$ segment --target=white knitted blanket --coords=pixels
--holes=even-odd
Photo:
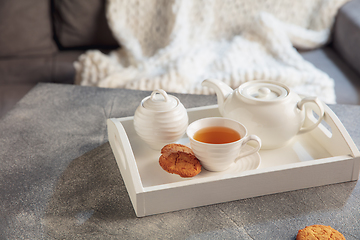
[[[106,55],[97,50],[86,51],[75,63],[77,84],[104,87],[149,90],[160,88],[170,92],[205,94],[212,94],[212,90],[200,85],[205,78],[215,78],[223,81],[233,88],[237,88],[243,82],[260,79],[272,80],[282,82],[300,94],[318,96],[327,103],[335,103],[334,80],[302,58],[295,48],[312,49],[328,43],[334,19],[338,10],[347,0],[204,0],[107,0],[107,17],[110,28],[122,47]]]

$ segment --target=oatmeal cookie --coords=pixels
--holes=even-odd
[[[319,225],[310,225],[312,226],[308,226],[303,229],[299,230],[296,239],[297,240],[345,240],[345,238],[341,233],[329,226]]]
[[[191,177],[195,176],[201,172],[201,165],[199,160],[195,156],[192,150],[188,147],[184,145],[178,144],[168,144],[162,148],[161,153],[162,154],[159,159],[159,163],[162,168],[167,172],[180,175],[182,177]]]

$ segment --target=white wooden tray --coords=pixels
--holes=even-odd
[[[177,175],[167,173],[160,167],[158,160],[161,152],[150,149],[137,135],[133,126],[133,117],[107,119],[109,141],[135,211],[138,217],[235,200],[299,189],[349,181],[358,180],[360,164],[360,155],[359,151],[341,122],[328,106],[324,106],[326,110],[323,123],[309,133],[297,136],[285,147],[273,150],[260,150],[261,163],[256,163],[257,156],[250,156],[235,168],[222,172],[209,172],[203,168],[200,174],[192,178],[182,178]],[[189,123],[201,118],[215,116],[220,116],[217,105],[188,109]],[[312,111],[308,109],[306,124],[316,121]],[[186,134],[179,142],[185,144],[189,143]]]

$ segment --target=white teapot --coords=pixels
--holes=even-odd
[[[151,95],[143,99],[136,110],[134,116],[134,127],[137,134],[154,150],[159,150],[166,144],[178,141],[184,134],[188,125],[188,117],[186,109],[176,96],[168,95],[163,89],[158,89],[153,91]]]
[[[220,112],[222,116],[236,120],[245,125],[250,134],[254,134],[260,137],[262,144],[262,149],[273,149],[286,145],[295,135],[311,131],[316,128],[323,118],[324,114],[324,105],[317,97],[306,97],[302,99],[285,85],[277,82],[258,80],[244,83],[234,90],[224,83],[217,80],[207,79],[202,82],[202,85],[215,89]],[[318,120],[310,126],[303,127],[305,117],[304,104],[310,102],[315,103],[318,107],[320,111]]]

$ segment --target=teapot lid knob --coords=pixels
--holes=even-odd
[[[266,98],[270,95],[268,94],[271,94],[271,90],[269,88],[265,87],[261,87],[260,89],[259,87],[259,98]]]
[[[160,111],[168,111],[174,108],[178,105],[178,103],[176,99],[170,95],[168,95],[165,91],[161,89],[158,89],[153,91],[150,97],[145,98],[143,102],[142,103],[143,107],[149,110]]]

